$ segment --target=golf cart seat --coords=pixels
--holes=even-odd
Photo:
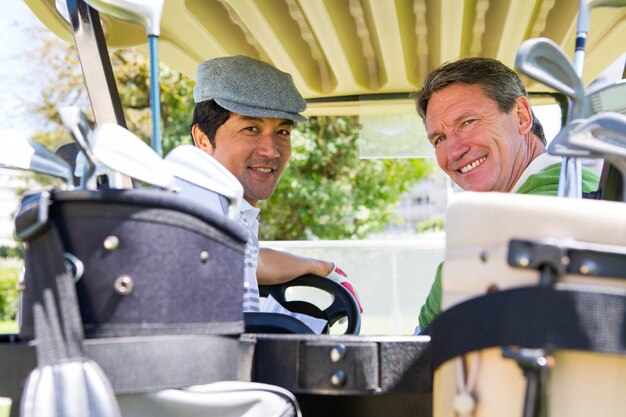
[[[626,308],[626,214],[623,203],[514,194],[465,192],[455,196],[448,209],[446,255],[442,278],[442,313],[431,325],[433,364],[435,369],[433,409],[436,417],[451,416],[461,413],[476,416],[528,415],[537,404],[531,398],[537,398],[548,415],[582,416],[587,415],[622,416],[626,401],[623,393],[613,388],[626,372],[626,340],[623,335],[624,312]]]

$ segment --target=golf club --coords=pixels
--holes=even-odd
[[[180,145],[169,152],[165,159],[171,170],[177,178],[176,185],[180,190],[179,194],[210,207],[215,207],[215,204],[206,204],[208,199],[218,199],[227,217],[233,220],[238,220],[241,201],[243,197],[243,188],[240,182],[222,165],[211,156],[192,145]]]
[[[84,113],[76,106],[66,106],[59,109],[59,114],[61,118],[63,125],[68,129],[79,148],[81,154],[83,163],[81,164],[82,168],[80,171],[80,189],[86,189],[88,183],[92,183],[90,188],[95,188],[95,181],[92,180],[95,170],[97,162],[88,142],[88,136],[90,129],[89,123]],[[78,158],[76,165],[78,168]]]
[[[626,115],[611,112],[613,113],[600,113],[589,118],[580,123],[572,133],[570,139],[571,143],[580,148],[589,151],[591,157],[601,158],[610,163],[618,169],[622,175],[623,190],[622,195],[626,197],[626,162]]]
[[[590,15],[591,9],[599,7],[622,7],[626,5],[626,0],[579,0],[579,11],[578,15],[576,39],[573,65],[579,78],[582,79],[587,35],[588,35],[590,24]],[[574,196],[578,198],[582,197],[581,191],[582,185],[582,167],[579,160],[575,160],[575,172],[572,174],[570,168],[572,165],[565,156],[561,173],[558,196]],[[580,107],[577,107],[572,98],[572,104],[569,115],[570,119],[582,116],[579,113]],[[580,188],[580,192],[577,190],[572,190],[577,187]]]
[[[624,78],[624,72],[626,68],[626,52],[625,52],[603,70],[586,88],[586,94],[589,95],[612,84],[621,82]]]
[[[95,171],[89,179],[85,183],[84,189],[88,189],[95,190],[101,188],[126,189],[134,188],[133,187],[132,179],[125,175],[110,168],[94,158],[96,161]],[[86,164],[88,163],[83,153],[79,152],[76,156],[74,176],[82,179],[82,176],[86,169]]]
[[[92,137],[92,150],[97,159],[105,165],[118,172],[148,184],[167,189],[172,189],[174,178],[168,167],[159,155],[138,137],[126,129],[114,123],[105,123],[96,128]]]
[[[594,91],[589,93],[585,98],[583,106],[581,110],[581,118],[589,117],[602,112],[614,112],[622,114],[626,114],[626,80],[620,80],[622,81],[607,85]]]
[[[111,188],[132,188],[132,182],[130,178],[100,163],[93,153],[89,139],[91,138],[93,132],[85,115],[78,106],[66,106],[58,110],[64,125],[71,133],[81,152],[78,153],[76,158],[74,175],[81,178],[80,189],[98,189],[98,179],[106,175],[107,181],[107,185]]]
[[[589,85],[586,90],[586,94],[580,117],[585,118],[601,112],[614,112],[626,114],[626,83],[623,77],[626,66],[626,52],[619,57],[610,65],[593,81]]]
[[[152,147],[159,156],[163,155],[160,127],[161,118],[160,113],[160,95],[158,61],[158,38],[160,34],[160,22],[164,5],[164,0],[83,0],[88,4],[101,13],[118,18],[122,20],[141,24],[145,26],[148,37],[148,41],[150,54],[150,100],[152,124]]]
[[[626,158],[626,116],[618,113],[598,113],[578,124],[576,128],[571,132],[569,140],[572,144],[582,149],[589,150],[594,156],[603,158],[613,156]]]
[[[576,118],[585,96],[583,83],[575,70],[572,62],[557,44],[551,40],[546,38],[535,38],[523,42],[516,57],[515,66],[520,72],[554,89],[570,98],[572,102],[572,110],[568,119]]]
[[[549,154],[560,156],[573,158],[582,157],[589,157],[591,153],[587,150],[578,148],[577,146],[570,142],[570,138],[580,125],[584,123],[585,119],[577,119],[572,121],[571,121],[560,130],[548,146],[547,150]]]
[[[63,179],[68,189],[73,189],[73,178],[71,168],[66,162],[43,145],[29,138],[21,131],[12,129],[0,131],[0,142],[5,144],[0,155],[0,166],[11,169],[26,170],[56,177]]]
[[[584,86],[571,61],[556,43],[546,38],[535,38],[523,42],[517,54],[515,65],[519,71],[569,97],[571,105],[567,117],[568,122],[579,116],[584,100]],[[569,159],[566,152],[567,142],[557,142],[558,135],[553,141],[552,149],[558,148],[563,159],[559,183],[558,196],[564,196],[578,198],[582,198],[581,177],[582,168],[579,161]],[[567,139],[568,135],[563,135],[559,139]]]
[[[622,7],[626,6],[626,0],[579,0],[579,10],[577,26],[576,44],[574,56],[574,66],[578,75],[582,78],[586,45],[586,41],[590,25],[590,13],[592,9],[603,7]]]

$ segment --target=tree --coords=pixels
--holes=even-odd
[[[73,44],[69,44],[42,33],[43,42],[40,50],[32,54],[33,59],[41,59],[41,64],[50,69],[42,89],[41,100],[31,105],[33,109],[44,121],[44,129],[34,138],[53,149],[72,140],[62,124],[57,110],[64,105],[79,105],[93,122],[93,117],[83,79],[78,54]],[[147,143],[150,143],[151,127],[150,123],[149,68],[147,56],[138,48],[116,49],[109,54],[128,129]],[[193,81],[181,74],[171,70],[166,65],[160,65],[161,110],[163,133],[163,148],[165,154],[181,143],[190,143],[189,128],[192,119],[193,99]]]
[[[293,136],[293,152],[291,162],[272,199],[263,203],[264,212],[260,236],[264,239],[300,239],[315,238],[328,239],[361,238],[374,231],[381,230],[393,218],[395,205],[400,195],[431,169],[431,164],[415,160],[360,160],[358,142],[358,117],[325,117],[319,116],[299,125]],[[68,142],[70,138],[61,125],[57,112],[58,106],[65,104],[79,104],[84,110],[88,108],[77,55],[73,46],[50,40],[46,45],[43,65],[49,68],[52,74],[42,94],[42,100],[35,111],[48,121],[47,129],[38,136],[39,140],[57,147],[62,140]],[[150,128],[149,93],[149,71],[147,57],[138,49],[124,49],[111,52],[111,59],[129,130],[149,143]],[[164,153],[179,144],[190,142],[189,127],[193,112],[193,81],[161,64],[160,77]]]
[[[150,77],[148,59],[138,48],[116,50],[112,53],[111,59],[122,104],[129,129],[142,138],[146,143],[150,143],[151,128],[150,117],[149,81]],[[193,92],[194,81],[162,64],[159,67],[159,83],[161,94],[161,106],[163,151],[165,155],[173,148],[184,143],[191,143],[190,134],[190,126],[194,109]]]
[[[297,240],[313,238],[328,239],[361,239],[372,232],[382,230],[395,215],[394,207],[401,195],[432,169],[432,164],[417,159],[393,160],[386,159],[372,160],[359,160],[358,131],[358,118],[354,116],[318,116],[309,118],[307,122],[298,125],[298,129],[291,135],[293,152],[290,164],[273,197],[261,204],[263,218],[261,222],[260,238],[270,240]]]

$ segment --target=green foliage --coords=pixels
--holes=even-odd
[[[23,259],[24,255],[24,244],[18,241],[16,247],[6,246],[0,246],[0,333],[9,333],[14,331],[9,331],[14,323],[3,323],[7,326],[3,327],[1,322],[9,320],[15,320],[18,300],[17,286],[19,273],[19,267],[12,266],[1,260],[10,259]]]
[[[71,137],[62,125],[58,110],[63,105],[77,105],[83,109],[90,120],[94,120],[83,80],[77,53],[73,45],[64,43],[55,38],[44,40],[40,53],[42,65],[50,69],[42,90],[41,101],[32,108],[45,122],[45,129],[36,134],[34,139],[53,149],[71,141]],[[110,57],[128,129],[149,144],[151,135],[149,82],[150,78],[148,57],[138,48],[113,50]],[[189,142],[189,126],[192,119],[194,81],[162,64],[158,67],[160,72],[162,135],[164,154],[180,144]]]
[[[16,268],[4,267],[0,265],[0,321],[11,320],[15,320],[15,316],[16,312],[18,295],[17,291],[18,275],[18,269]]]
[[[416,226],[416,232],[418,233],[435,232],[444,231],[445,225],[444,218],[439,218],[435,219],[431,219],[420,223]]]
[[[19,242],[15,247],[9,246],[0,246],[0,258],[9,258],[24,259],[24,247],[23,243]]]
[[[121,49],[113,52],[111,59],[128,128],[143,139],[146,143],[150,143],[151,130],[150,111],[149,82],[150,78],[148,58],[138,49]],[[194,82],[182,74],[172,70],[162,64],[159,66],[162,127],[162,136],[164,155],[179,144],[190,143],[190,126],[194,109],[193,92]]]
[[[292,134],[292,144],[293,152],[290,164],[273,197],[260,205],[263,209],[260,234],[260,238],[270,240],[300,240],[313,238],[328,239],[360,239],[372,232],[382,230],[395,215],[394,207],[400,195],[431,170],[432,164],[412,159],[400,160],[359,160],[358,121],[357,116],[318,116],[309,118],[308,122],[297,125],[299,129]]]
[[[53,150],[66,143],[72,141],[71,137],[62,124],[58,111],[60,107],[70,105],[77,105],[90,114],[90,106],[88,96],[84,86],[81,69],[76,51],[73,47],[57,38],[51,36],[45,31],[33,34],[41,39],[37,48],[27,53],[33,62],[39,62],[39,68],[46,68],[46,71],[41,71],[37,75],[41,88],[41,95],[38,101],[32,102],[30,106],[39,121],[38,125],[42,125],[42,130],[35,134],[33,138]]]

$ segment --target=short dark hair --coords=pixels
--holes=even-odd
[[[444,64],[429,74],[423,84],[421,90],[415,92],[410,96],[415,99],[417,111],[421,118],[425,120],[429,101],[434,93],[456,83],[467,85],[479,85],[484,94],[496,102],[500,111],[507,114],[514,108],[517,99],[521,96],[529,97],[519,76],[512,70],[498,60],[480,57],[471,57]],[[547,142],[542,125],[532,111],[533,122],[531,130],[541,141],[545,146]]]
[[[231,113],[227,110],[220,106],[213,100],[206,100],[196,104],[194,111],[191,127],[197,124],[202,132],[207,136],[213,148],[216,148],[215,140],[216,130],[229,119]]]

